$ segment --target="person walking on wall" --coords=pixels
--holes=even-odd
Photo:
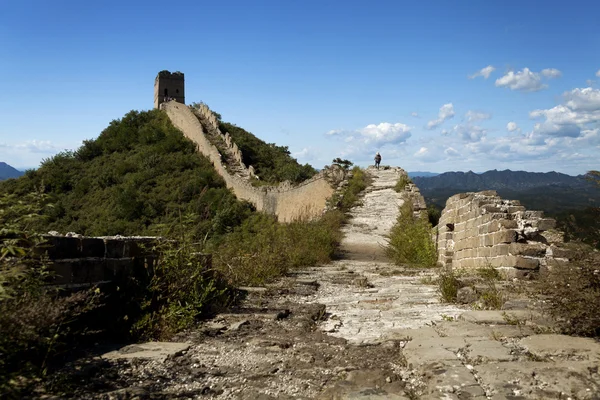
[[[377,152],[374,159],[375,161],[375,166],[378,170],[379,169],[380,163],[382,158],[379,152]]]

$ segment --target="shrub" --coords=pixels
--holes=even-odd
[[[159,255],[153,268],[151,268],[148,285],[136,288],[140,296],[135,301],[140,304],[139,315],[133,323],[132,332],[134,337],[140,339],[152,339],[156,340],[167,339],[179,331],[192,327],[199,319],[215,310],[225,306],[229,300],[229,292],[223,278],[206,264],[206,258],[199,253],[200,245],[185,239],[178,242],[163,242],[157,250]]]
[[[438,292],[442,301],[449,303],[455,303],[457,298],[458,289],[460,288],[460,282],[452,270],[448,269],[441,272],[437,280],[438,288]]]
[[[412,266],[429,267],[435,266],[437,258],[436,248],[432,238],[431,227],[426,219],[422,217],[415,217],[413,214],[413,204],[409,201],[405,201],[400,208],[400,213],[395,224],[392,228],[389,235],[389,242],[386,248],[386,254],[397,264],[407,264]]]
[[[406,175],[402,174],[396,184],[394,188],[395,191],[398,192],[402,192],[409,183],[413,183],[412,182],[408,176],[409,175]]]
[[[352,170],[346,186],[341,193],[336,193],[329,201],[328,208],[336,208],[344,213],[348,211],[359,202],[359,193],[363,191],[370,183],[372,179],[366,172],[356,165]]]
[[[297,221],[287,224],[280,224],[271,216],[263,214],[256,214],[246,220],[243,224],[221,240],[212,250],[215,255],[215,265],[223,275],[227,277],[230,283],[237,285],[260,285],[270,281],[286,273],[291,269],[303,266],[310,266],[330,261],[334,254],[341,239],[340,228],[344,215],[338,211],[329,211],[320,220],[308,221]]]
[[[588,336],[600,336],[600,314],[597,307],[600,303],[600,253],[590,249],[578,252],[582,255],[577,259],[566,265],[557,264],[552,267],[547,275],[542,281],[543,292],[549,296],[550,312],[557,320],[559,327],[564,333]]]

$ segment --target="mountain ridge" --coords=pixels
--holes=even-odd
[[[25,174],[23,173],[25,172],[20,171],[15,168],[4,162],[0,162],[0,180],[3,180],[13,178],[17,178]]]

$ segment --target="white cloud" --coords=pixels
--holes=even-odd
[[[558,137],[577,137],[581,135],[584,130],[591,128],[600,124],[600,89],[586,88],[576,88],[563,94],[564,103],[549,109],[539,109],[530,112],[530,117],[536,119],[541,117],[546,119],[534,126],[534,133]]]
[[[548,78],[557,78],[561,76],[562,76],[562,72],[557,69],[551,68],[545,68],[547,69],[543,69],[541,72],[542,75]]]
[[[525,68],[521,71],[516,72],[510,71],[505,75],[497,79],[494,86],[501,87],[507,87],[511,89],[526,92],[532,92],[541,90],[547,88],[547,84],[542,83],[541,77],[540,73],[533,72],[527,68]]]
[[[466,142],[476,142],[481,140],[486,136],[487,130],[481,127],[475,125],[465,124],[459,124],[454,127],[453,131],[457,133],[457,136],[461,139]]]
[[[360,130],[359,131],[363,138],[366,144],[371,143],[381,144],[390,143],[402,143],[411,136],[410,131],[410,127],[401,123],[389,123],[385,122],[377,125],[371,124]]]
[[[595,75],[596,77],[600,77],[600,68],[596,73]]]
[[[509,132],[513,132],[519,129],[517,124],[514,122],[509,122],[506,127]]]
[[[469,79],[473,79],[477,77],[482,76],[484,79],[488,79],[490,75],[495,69],[495,67],[488,65],[488,66],[483,68],[477,72],[469,76]]]
[[[482,120],[486,120],[491,118],[491,114],[469,110],[466,114],[467,121],[472,122]]]
[[[343,130],[338,129],[334,129],[327,132],[326,131],[326,135],[331,136],[339,135],[339,134],[343,133]]]
[[[33,167],[39,165],[42,160],[53,156],[58,153],[67,149],[72,149],[77,148],[82,144],[70,145],[57,144],[50,141],[33,140],[17,143],[0,143],[0,160],[6,162],[11,166],[20,168],[25,167]]]
[[[420,115],[416,112],[411,112],[411,116],[413,117],[417,117]]]
[[[460,153],[458,151],[451,147],[449,147],[445,149],[444,152],[447,156],[452,158],[459,157],[460,157]]]
[[[306,147],[301,150],[293,153],[292,154],[293,157],[299,160],[303,160],[300,162],[305,162],[315,160],[316,158],[315,150],[309,147]]]
[[[455,115],[454,109],[452,103],[447,103],[442,106],[439,111],[437,119],[429,121],[427,124],[427,129],[434,129],[445,121],[451,118]]]

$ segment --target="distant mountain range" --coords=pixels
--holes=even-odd
[[[448,197],[458,193],[488,190],[496,190],[502,198],[519,200],[529,209],[542,210],[552,214],[562,211],[600,205],[600,191],[596,186],[585,180],[583,176],[572,176],[556,172],[538,173],[506,170],[502,171],[492,170],[479,174],[472,172],[446,172],[435,176],[411,178],[418,187],[428,203],[433,203],[443,208]]]
[[[0,162],[0,180],[3,180],[11,178],[16,178],[21,176],[25,173],[24,172],[20,171],[9,165],[3,162]]]
[[[431,177],[436,176],[441,174],[437,173],[422,171],[415,171],[413,172],[408,172],[408,174],[409,178],[420,177]]]

